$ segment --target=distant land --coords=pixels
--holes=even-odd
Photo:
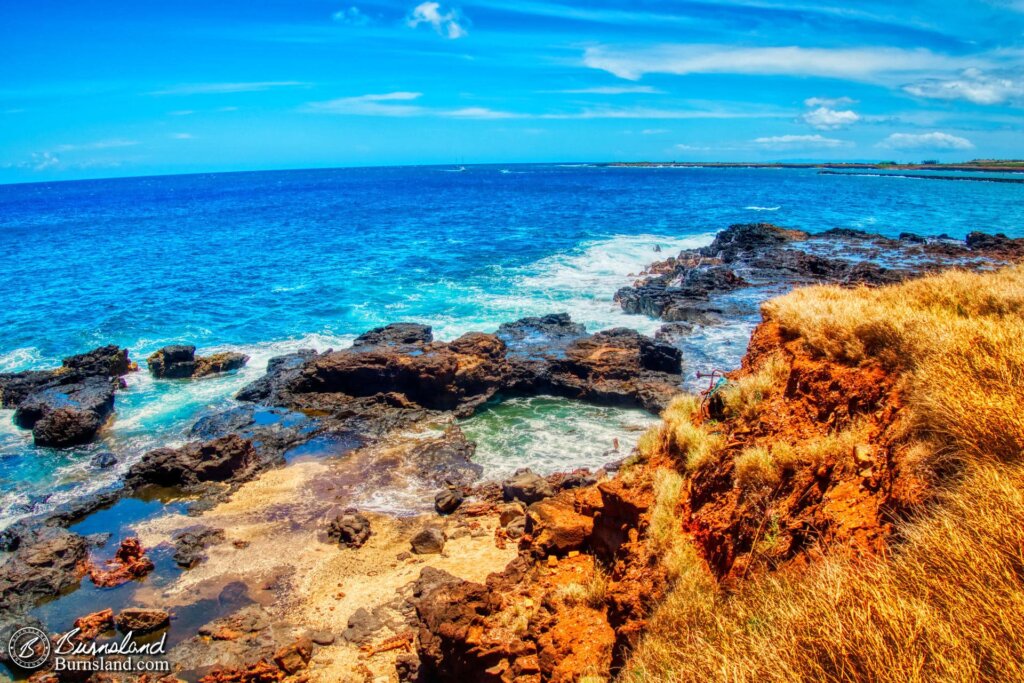
[[[874,162],[876,163],[860,162],[790,163],[782,162],[652,162],[648,161],[636,162],[610,162],[605,165],[613,167],[710,167],[737,168],[812,168],[838,170],[896,170],[919,171],[959,171],[1024,173],[1024,160],[1002,160],[980,159],[959,163],[943,163],[927,161],[920,163]]]

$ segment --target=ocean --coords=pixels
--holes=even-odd
[[[502,321],[563,310],[592,331],[622,325],[653,334],[660,322],[622,313],[611,296],[647,264],[685,248],[708,244],[716,231],[734,223],[767,221],[812,232],[841,226],[896,236],[901,232],[962,237],[974,229],[1024,237],[1024,185],[931,180],[875,175],[820,175],[814,169],[614,168],[583,164],[502,166],[369,168],[177,176],[0,186],[0,329],[0,372],[57,366],[62,357],[111,342],[129,348],[136,361],[168,343],[193,343],[201,351],[240,350],[253,358],[239,374],[193,381],[154,381],[144,370],[128,377],[129,388],[117,395],[116,418],[97,443],[61,452],[34,448],[30,433],[16,428],[5,410],[0,425],[0,526],[112,483],[146,449],[183,442],[192,423],[205,412],[230,405],[236,390],[262,374],[268,357],[299,348],[340,348],[369,328],[400,320],[431,324],[438,339],[451,339],[469,330],[494,331]],[[519,463],[544,469],[560,446],[549,439],[528,439],[549,414],[577,433],[609,422],[607,415],[540,401],[493,412],[501,425],[524,425],[520,442],[508,443],[508,431],[483,424],[466,428],[482,441],[481,457],[490,464],[500,449],[520,450]],[[702,330],[685,342],[686,372],[737,366],[754,318],[729,326]],[[110,470],[96,470],[88,461],[99,451],[114,451],[121,463]],[[596,447],[579,451],[588,464],[601,451]],[[618,417],[638,428],[645,418],[631,414]],[[494,476],[513,468],[511,463],[493,462]]]

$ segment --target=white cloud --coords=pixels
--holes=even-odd
[[[818,134],[812,135],[787,135],[755,138],[754,143],[766,149],[781,150],[813,148],[836,148],[850,146],[850,142],[837,139],[824,137]]]
[[[803,101],[805,106],[813,108],[820,107],[833,108],[848,107],[858,102],[851,98],[843,96],[844,97],[832,98],[811,97]]]
[[[347,25],[356,26],[366,26],[372,23],[372,18],[365,14],[355,6],[341,9],[333,14],[332,18],[335,22]]]
[[[661,94],[663,91],[654,88],[650,86],[610,86],[575,89],[563,90],[558,92],[568,94],[594,94],[609,95],[632,94]]]
[[[41,171],[61,166],[61,160],[50,152],[45,151],[40,153],[33,153],[30,164],[33,169],[37,171]]]
[[[936,131],[931,133],[919,134],[896,133],[890,135],[877,146],[891,149],[910,150],[926,149],[931,150],[966,150],[974,148],[973,143],[965,138],[942,132]]]
[[[311,102],[306,105],[305,110],[311,112],[351,115],[393,117],[405,117],[420,116],[465,119],[498,119],[525,118],[522,114],[500,111],[482,107],[466,107],[451,109],[427,107],[416,104],[405,104],[420,99],[422,93],[401,91],[381,94],[372,94],[343,98],[320,102]]]
[[[108,139],[88,143],[68,144],[57,145],[53,151],[62,152],[73,152],[85,150],[98,150],[128,147],[138,145],[139,141],[124,139]]]
[[[667,45],[634,49],[597,46],[584,49],[583,64],[589,67],[606,71],[623,79],[638,80],[646,74],[663,73],[679,75],[705,73],[811,76],[860,80],[872,80],[882,74],[892,74],[944,68],[962,68],[965,61],[934,53],[926,49],[874,48],[849,48],[837,49],[789,47],[736,48],[729,45]]]
[[[400,91],[380,94],[369,94],[360,96],[341,98],[325,101],[307,103],[306,108],[310,111],[339,114],[398,117],[422,115],[424,108],[417,105],[405,104],[395,104],[395,102],[411,102],[421,97],[423,93]]]
[[[666,134],[670,132],[668,129],[647,129],[643,129],[640,134],[647,135],[655,135]]]
[[[193,139],[193,135],[190,133],[182,132],[180,133],[174,133],[170,136],[174,139],[181,140],[186,140]]]
[[[1004,72],[994,73],[986,73],[976,68],[970,68],[963,71],[959,77],[946,79],[929,79],[906,85],[903,89],[914,96],[934,99],[955,100],[960,99],[983,105],[991,105],[1024,100],[1024,74]]]
[[[422,24],[431,25],[439,35],[452,39],[457,39],[467,35],[466,27],[467,23],[458,10],[454,9],[444,11],[438,2],[423,2],[413,9],[406,21],[408,27],[415,28]]]
[[[803,121],[808,124],[817,129],[824,130],[832,130],[841,128],[850,125],[859,121],[861,117],[855,112],[851,110],[836,110],[822,106],[805,113],[802,117]]]
[[[262,91],[274,88],[308,86],[308,83],[296,81],[264,81],[259,82],[212,83],[200,84],[189,84],[177,86],[163,90],[149,93],[153,95],[179,95],[232,93]]]

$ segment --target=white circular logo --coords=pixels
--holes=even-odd
[[[23,669],[29,670],[38,668],[44,664],[50,655],[51,651],[51,646],[49,638],[45,632],[35,627],[25,627],[16,631],[11,637],[8,644],[8,653],[12,661]]]

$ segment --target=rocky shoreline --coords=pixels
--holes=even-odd
[[[722,324],[739,312],[727,295],[751,287],[775,292],[810,283],[879,286],[951,267],[985,270],[1024,258],[1024,241],[972,232],[965,242],[903,235],[897,240],[843,229],[811,235],[766,224],[732,225],[707,246],[653,264],[615,298],[625,312],[662,318],[666,324],[654,339],[622,327],[590,334],[565,313],[526,318],[501,325],[494,334],[470,333],[449,342],[435,341],[429,326],[401,322],[366,332],[343,350],[306,350],[270,359],[264,376],[237,392],[238,406],[201,417],[191,429],[195,440],[181,447],[152,449],[130,467],[121,488],[99,494],[40,518],[25,519],[0,534],[7,557],[0,569],[0,642],[13,626],[31,623],[36,606],[75,590],[87,576],[98,586],[137,581],[154,570],[148,555],[162,544],[172,547],[181,586],[205,586],[224,607],[221,615],[178,637],[171,657],[188,681],[275,681],[298,675],[317,680],[371,680],[382,671],[401,680],[573,681],[591,665],[604,672],[621,663],[668,578],[648,569],[655,549],[643,538],[653,500],[652,482],[617,475],[618,462],[599,470],[540,477],[526,470],[502,483],[480,484],[481,467],[472,461],[474,447],[455,423],[495,400],[543,395],[661,413],[679,393],[687,368],[673,338],[687,334],[688,326]],[[42,447],[89,442],[115,413],[114,398],[123,375],[135,369],[124,349],[107,347],[66,359],[61,369],[0,375],[0,399]],[[147,524],[141,540],[123,539],[110,562],[97,559],[108,539],[78,535],[68,527],[129,497],[167,496],[188,501],[189,515]],[[324,614],[326,595],[310,588],[325,551],[346,581],[358,579],[363,556],[389,562],[378,577],[384,592],[349,602],[345,632],[318,627],[338,620]],[[437,513],[398,520],[344,508],[345,492],[358,485],[389,492],[412,481]],[[194,347],[176,345],[149,356],[149,370],[158,379],[190,379],[236,369],[248,360],[239,353],[197,358]],[[81,616],[86,624],[155,623],[153,630],[181,628],[152,605]],[[724,578],[743,568],[744,541],[716,536],[719,527],[708,522],[706,543]],[[290,452],[326,442],[336,463],[287,464]],[[275,611],[274,600],[297,600],[318,628]],[[755,337],[747,365],[781,342],[762,326]],[[293,540],[295,557],[273,557],[274,538]],[[469,566],[444,549],[452,543],[478,566]],[[262,601],[250,597],[258,580],[272,597]],[[50,671],[32,680],[73,680]],[[346,662],[350,679],[338,678],[337,662]],[[590,585],[594,595],[565,597]],[[881,407],[885,397],[863,397]],[[708,492],[717,491],[709,471]]]

